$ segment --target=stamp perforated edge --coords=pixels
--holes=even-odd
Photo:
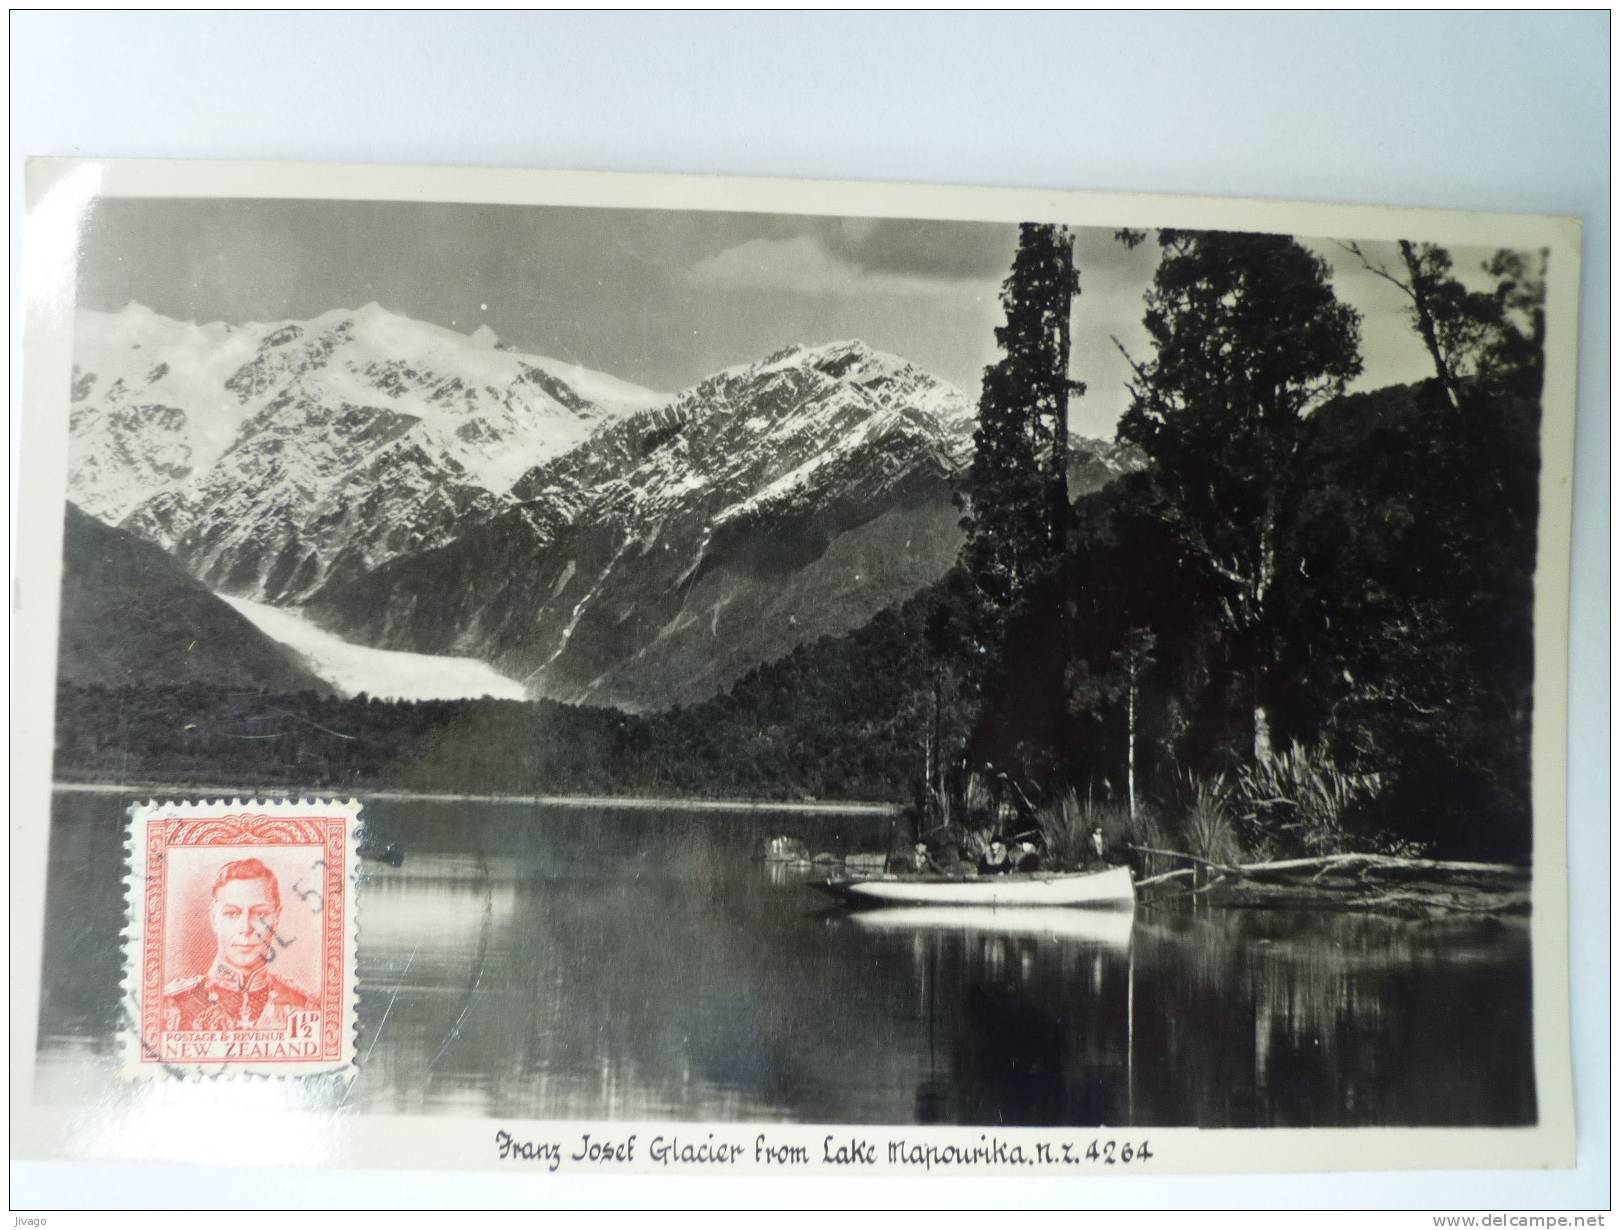
[[[242,799],[199,801],[152,800],[131,805],[124,845],[125,926],[121,938],[124,959],[119,1003],[121,1072],[126,1078],[227,1079],[243,1076],[286,1078],[355,1073],[358,1036],[356,969],[359,904],[357,889],[362,804],[354,798]],[[151,822],[178,819],[222,819],[244,815],[278,818],[326,818],[343,820],[344,866],[337,877],[345,898],[342,912],[339,1056],[304,1062],[257,1063],[251,1060],[190,1064],[163,1062],[145,1057],[142,1035],[142,1013],[149,914],[146,852]]]

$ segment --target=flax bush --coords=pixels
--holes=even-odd
[[[1355,836],[1354,822],[1368,811],[1381,792],[1384,783],[1378,774],[1351,772],[1338,767],[1324,747],[1294,742],[1287,748],[1243,767],[1237,778],[1237,806],[1242,827],[1252,846],[1261,847],[1266,858],[1287,855],[1318,855],[1350,851],[1366,844]]]
[[[1184,838],[1189,852],[1210,862],[1231,865],[1243,861],[1243,850],[1237,830],[1233,788],[1224,773],[1201,775],[1183,771],[1178,781],[1178,792],[1184,817],[1183,824]]]
[[[1059,792],[1036,810],[1035,817],[1045,854],[1044,863],[1048,868],[1073,871],[1096,859],[1096,853],[1092,840],[1093,833],[1102,831],[1106,848],[1112,850],[1140,841],[1140,835],[1132,828],[1127,807],[1111,798],[1098,799],[1089,787],[1083,794],[1072,786]]]

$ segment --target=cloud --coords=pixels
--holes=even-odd
[[[821,237],[831,253],[870,271],[933,279],[960,280],[1003,279],[1009,267],[1016,242],[1017,228],[1004,224],[908,219],[845,218],[826,225]]]
[[[920,253],[905,254],[891,236],[853,226],[846,229],[841,221],[835,227],[783,238],[753,238],[697,262],[686,275],[691,282],[701,287],[783,293],[811,297],[905,297],[972,294],[1003,275],[1006,259],[990,277],[924,275],[903,266],[920,264]],[[952,262],[946,257],[935,264],[942,269]],[[881,263],[871,258],[879,251],[885,254]],[[851,256],[864,251],[866,258]],[[842,237],[830,241],[834,232]]]

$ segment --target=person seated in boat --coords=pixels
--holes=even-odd
[[[1038,849],[1032,842],[1024,841],[1019,843],[1013,852],[1014,869],[1019,872],[1034,872],[1040,870],[1040,858]]]
[[[1001,839],[993,838],[979,862],[979,874],[984,875],[1008,874],[1013,868],[1013,862],[1009,855],[1007,847]]]
[[[885,869],[888,874],[910,875],[914,874],[931,875],[951,874],[949,865],[954,868],[955,860],[948,851],[941,851],[943,858],[936,857],[926,842],[919,841],[908,849],[894,851],[889,857]]]

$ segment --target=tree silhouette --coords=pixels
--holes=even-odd
[[[973,458],[963,489],[964,565],[986,603],[999,612],[1011,607],[1031,581],[1064,549],[1069,513],[1067,481],[1069,396],[1084,392],[1084,386],[1069,379],[1070,307],[1079,286],[1073,258],[1073,238],[1065,228],[1047,224],[1023,224],[1013,265],[1000,293],[1006,321],[995,333],[1004,356],[984,372]]]
[[[1142,447],[1162,476],[1185,548],[1223,583],[1221,604],[1234,654],[1251,682],[1254,755],[1269,756],[1272,744],[1268,696],[1275,631],[1270,624],[1280,516],[1292,480],[1306,414],[1335,395],[1361,370],[1358,314],[1333,296],[1326,263],[1287,236],[1163,230],[1158,235],[1162,258],[1146,297],[1144,322],[1155,352],[1145,363],[1132,359],[1131,404],[1120,421],[1119,437]]]
[[[1451,252],[1439,245],[1402,239],[1397,244],[1403,272],[1393,273],[1355,241],[1339,245],[1358,259],[1366,270],[1396,287],[1408,299],[1412,324],[1430,356],[1442,391],[1453,410],[1463,408],[1466,388],[1500,391],[1507,381],[1529,396],[1539,396],[1544,335],[1545,252],[1538,265],[1523,253],[1501,249],[1483,269],[1496,281],[1492,290],[1470,291],[1454,274]]]

